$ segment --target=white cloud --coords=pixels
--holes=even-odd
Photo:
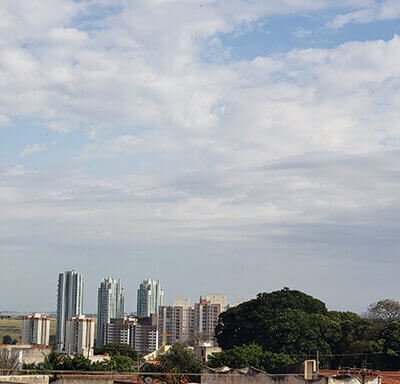
[[[83,149],[83,153],[80,159],[99,158],[109,158],[120,155],[132,154],[135,153],[135,150],[142,141],[140,137],[136,137],[129,135],[124,135],[100,142],[93,143],[89,144]]]
[[[310,30],[299,27],[294,33],[295,37],[296,37],[301,39],[306,37],[312,34],[312,31]]]
[[[130,254],[122,264],[130,267],[131,249],[142,250],[145,259],[157,258],[151,265],[162,265],[165,254],[184,256],[196,251],[212,255],[212,264],[227,256],[245,254],[264,271],[265,254],[285,255],[292,264],[299,253],[328,255],[350,253],[354,259],[362,259],[367,251],[381,245],[389,255],[396,255],[396,242],[399,183],[398,151],[400,147],[400,40],[398,36],[388,41],[351,42],[329,49],[304,49],[239,62],[222,60],[229,54],[215,33],[241,33],[267,15],[321,9],[332,5],[331,1],[208,0],[199,8],[190,1],[139,0],[132,2],[119,1],[122,12],[110,13],[101,19],[86,18],[94,7],[111,2],[107,0],[78,2],[56,0],[20,1],[1,3],[0,10],[9,24],[0,26],[0,105],[8,120],[17,117],[38,120],[47,128],[60,133],[58,160],[38,166],[37,172],[18,166],[0,172],[0,242],[10,249],[22,242],[34,255],[68,253],[100,253],[105,260],[117,248]],[[385,226],[388,242],[370,243],[372,235]],[[21,157],[47,149],[43,144],[33,144],[21,151]],[[360,12],[363,1],[339,1],[337,6],[348,5]],[[364,16],[354,14],[335,21],[336,27]],[[26,30],[18,27],[19,17],[26,23]],[[309,33],[298,29],[299,38]],[[72,20],[76,15],[80,18],[76,26]],[[81,131],[88,136],[83,144]]]
[[[8,117],[8,116],[0,114],[0,126],[7,126],[9,124],[10,120]]]
[[[375,0],[368,3],[363,7],[354,11],[348,13],[336,15],[327,25],[328,28],[332,28],[336,29],[341,28],[350,23],[368,23],[373,21],[382,20],[392,20],[400,18],[400,5],[399,1],[395,0]]]
[[[34,145],[29,145],[27,146],[20,152],[19,157],[25,157],[25,156],[41,152],[46,150],[46,145],[44,144],[32,144]]]

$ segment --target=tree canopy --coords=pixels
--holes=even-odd
[[[400,302],[390,299],[384,299],[370,305],[366,312],[366,316],[368,319],[382,321],[396,321],[400,320]]]
[[[281,358],[276,360],[276,364],[284,363],[285,359],[301,361],[305,358],[314,357],[318,350],[321,358],[321,367],[357,366],[383,370],[400,370],[400,303],[386,299],[373,304],[367,309],[367,315],[363,318],[353,312],[328,311],[323,302],[301,292],[286,288],[270,293],[261,293],[255,299],[232,308],[221,314],[216,330],[217,341],[224,351],[219,354],[214,354],[210,361],[213,366],[228,365],[235,367],[248,363],[259,368],[264,364],[264,369],[272,369],[270,362],[277,354]],[[261,363],[265,355],[268,363]]]
[[[279,354],[266,351],[263,351],[262,347],[256,344],[251,344],[249,345],[244,345],[240,347],[235,346],[233,349],[220,352],[221,353],[215,353],[209,356],[208,366],[215,368],[226,366],[239,369],[249,366],[265,371],[269,371],[277,367],[291,364],[297,361],[286,354],[280,353]]]
[[[125,344],[114,343],[110,343],[100,347],[95,347],[95,354],[107,354],[111,356],[121,355],[122,356],[126,356],[130,358],[135,361],[137,361],[141,359],[141,357],[140,353],[135,350],[129,345]]]

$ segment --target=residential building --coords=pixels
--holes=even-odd
[[[66,326],[67,319],[79,316],[82,314],[83,300],[83,280],[82,275],[73,270],[72,271],[68,271],[59,274],[58,285],[57,308],[57,330],[56,337],[58,350],[61,351],[65,350]]]
[[[123,318],[124,314],[124,289],[123,289],[120,281],[113,278],[105,278],[98,289],[98,305],[97,328],[97,335],[96,344],[100,346],[104,345],[103,334],[105,325],[109,323],[111,318]]]
[[[79,315],[79,316],[68,319],[66,323],[65,338],[65,352],[71,355],[82,355],[86,357],[89,357],[93,355],[94,340],[95,332],[95,323],[94,319],[87,318],[83,315]]]
[[[140,317],[149,317],[153,314],[158,314],[159,307],[163,305],[164,299],[164,292],[161,285],[159,281],[148,279],[142,281],[137,292],[137,315]]]
[[[214,335],[219,316],[222,311],[222,308],[226,309],[228,304],[226,295],[214,294],[204,298],[200,297],[199,303],[195,303],[194,307],[189,307],[189,298],[177,298],[174,302],[174,306],[161,306],[159,310],[159,319],[158,323],[159,329],[159,344],[165,343],[165,336],[167,345],[172,345],[177,342],[187,342],[193,345],[200,343],[209,343],[212,347],[214,344]]]
[[[193,333],[202,336],[201,341],[206,342],[212,342],[214,338],[215,328],[218,323],[218,319],[221,312],[221,303],[214,303],[209,299],[200,297],[199,303],[195,303],[194,309],[193,328]]]
[[[184,323],[188,324],[187,323],[187,311],[184,307],[180,306],[160,306],[159,311],[158,324],[160,332],[160,336],[159,343],[162,344],[172,345],[177,342],[181,343],[185,341],[184,336],[184,330],[187,330],[187,325],[185,328]]]
[[[135,327],[138,323],[137,317],[128,316],[130,317],[118,318],[112,318],[109,323],[105,324],[103,330],[103,338],[104,344],[116,343],[121,344],[126,344],[131,345],[134,338]]]
[[[50,328],[50,319],[47,317],[39,313],[35,313],[34,315],[30,316],[26,316],[22,318],[22,323],[21,342],[24,344],[36,345],[41,346],[49,346]]]
[[[139,317],[129,316],[119,319],[111,319],[109,323],[104,326],[103,338],[105,344],[112,343],[128,344],[134,349],[144,355],[146,355],[158,349],[159,343],[158,344],[159,335],[158,337],[157,315],[154,314],[149,317]]]
[[[229,306],[228,303],[228,299],[226,294],[211,294],[208,296],[206,296],[206,300],[211,304],[220,304],[221,308],[220,307],[222,313],[223,312],[227,310]]]
[[[159,336],[157,320],[157,315],[153,314],[148,317],[138,318],[138,324],[136,327],[134,337],[134,343],[132,347],[143,355],[146,355],[158,349],[159,347]]]

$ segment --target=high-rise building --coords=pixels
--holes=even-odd
[[[158,314],[158,310],[161,305],[163,305],[164,299],[164,292],[161,285],[159,281],[148,279],[142,281],[137,292],[137,315],[140,317],[149,317],[153,314]]]
[[[72,355],[82,355],[86,357],[89,357],[93,355],[94,340],[95,330],[95,321],[90,318],[86,318],[83,314],[66,320],[65,339],[65,352]]]
[[[105,344],[111,343],[126,344],[130,345],[134,349],[144,355],[146,355],[158,349],[158,336],[157,315],[154,314],[149,317],[144,318],[131,316],[120,319],[111,319],[109,323],[104,325],[103,337]]]
[[[218,322],[219,314],[228,308],[227,295],[214,294],[204,298],[200,297],[199,303],[195,303],[194,307],[189,307],[189,299],[185,298],[177,298],[174,302],[174,306],[161,306],[159,310],[159,319],[158,323],[159,329],[159,344],[163,343],[166,336],[167,345],[171,345],[177,342],[189,342],[193,345],[206,342],[212,345],[214,338],[215,328]]]
[[[83,298],[83,280],[82,275],[73,270],[72,271],[68,271],[59,274],[58,285],[57,308],[57,330],[56,337],[59,351],[65,350],[66,325],[67,319],[76,317],[82,314]]]
[[[221,303],[213,303],[210,299],[204,298],[200,296],[199,303],[195,303],[193,321],[194,319],[193,330],[194,334],[202,335],[202,341],[212,342],[214,338],[215,328],[218,323],[218,319],[221,312]]]
[[[104,326],[109,323],[111,318],[123,318],[124,314],[124,290],[119,280],[112,278],[105,278],[98,289],[98,306],[97,329],[97,335],[96,344],[100,346],[104,345],[103,334]]]
[[[22,318],[22,323],[21,342],[25,344],[37,345],[42,346],[49,346],[50,326],[50,319],[47,317],[39,313],[36,313],[32,316],[26,316]]]
[[[206,300],[210,303],[208,304],[220,304],[221,306],[221,312],[223,312],[227,310],[229,306],[228,303],[227,295],[225,294],[211,294],[208,296],[206,296]]]

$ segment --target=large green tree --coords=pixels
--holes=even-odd
[[[207,365],[213,368],[217,368],[225,366],[238,369],[250,366],[268,372],[277,367],[288,365],[294,363],[296,360],[285,354],[281,353],[278,354],[266,351],[263,351],[262,347],[256,344],[251,344],[249,345],[244,345],[240,347],[235,346],[233,349],[224,351],[217,353],[213,353],[209,358]]]
[[[255,299],[232,308],[221,314],[216,330],[216,337],[219,345],[224,349],[228,349],[246,344],[255,343],[261,346],[264,350],[276,353],[283,352],[302,354],[314,353],[320,349],[328,353],[330,352],[330,345],[340,337],[340,328],[337,323],[329,318],[325,304],[321,301],[299,291],[286,288],[270,293],[261,293]]]
[[[129,345],[125,344],[111,343],[100,347],[95,347],[95,354],[107,354],[111,356],[121,355],[122,356],[126,356],[130,358],[134,361],[137,361],[141,359],[141,357],[140,353],[135,350]]]

